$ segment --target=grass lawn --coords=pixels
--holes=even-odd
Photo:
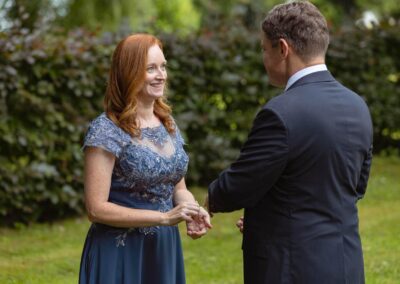
[[[7,229],[0,229],[0,283],[33,283],[38,284],[77,283],[77,278],[82,247],[89,223],[84,217],[59,222],[51,225],[45,224],[38,224],[13,230]],[[391,284],[400,283],[400,159],[376,157],[373,162],[373,167],[366,197],[359,203],[360,215],[360,229],[363,243],[367,284]],[[185,236],[184,226],[181,227],[187,278],[187,284],[217,284],[242,283],[241,236],[234,225],[241,212],[236,212],[228,214],[217,214],[213,219],[214,227],[207,236],[195,241]],[[199,200],[204,200],[204,191],[200,189],[192,190]]]

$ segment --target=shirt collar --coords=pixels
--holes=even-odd
[[[290,77],[285,88],[285,91],[288,90],[291,85],[292,85],[301,78],[312,73],[318,72],[320,71],[324,71],[328,70],[326,65],[324,64],[317,64],[319,65],[314,65],[300,70],[294,74]]]

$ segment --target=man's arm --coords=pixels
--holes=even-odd
[[[288,140],[286,128],[282,121],[275,112],[269,109],[262,109],[254,120],[253,127],[241,151],[239,158],[226,170],[221,173],[218,178],[209,185],[208,196],[208,204],[210,212],[228,212],[255,205],[272,187],[278,179],[285,167],[288,156]]]
[[[359,181],[357,185],[356,191],[358,195],[358,199],[359,199],[363,198],[366,191],[371,165],[372,159],[373,153],[372,155],[373,150],[373,146],[371,145],[364,161],[361,170],[361,172]]]

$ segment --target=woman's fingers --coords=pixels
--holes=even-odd
[[[180,222],[185,220],[186,221],[191,221],[193,220],[193,216],[197,216],[199,212],[200,208],[200,207],[197,203],[191,202],[184,202],[176,206],[171,210],[166,213],[168,221],[165,225],[175,225]]]
[[[196,239],[201,237],[207,233],[208,229],[209,226],[205,223],[205,220],[203,216],[199,214],[200,215],[193,216],[193,221],[189,222],[187,222],[187,232],[188,236],[192,238],[192,239]]]
[[[208,213],[203,207],[200,207],[199,215],[200,215],[203,220],[204,225],[208,228],[211,229],[212,227],[210,215]]]
[[[203,208],[196,202],[183,202],[176,206],[171,210],[167,212],[170,222],[168,222],[168,225],[174,225],[184,220],[188,222],[195,221],[196,225],[196,233],[200,232],[201,235],[207,232],[207,229],[211,229],[212,227],[210,219],[210,216],[207,211]]]
[[[205,228],[201,228],[203,229],[189,230],[187,231],[187,235],[191,237],[192,239],[196,239],[201,237],[207,233],[207,229]]]

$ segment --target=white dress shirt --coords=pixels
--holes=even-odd
[[[300,70],[294,74],[290,77],[285,88],[285,91],[292,85],[301,78],[312,73],[318,72],[321,71],[326,71],[328,70],[326,65],[324,64],[317,64],[319,65],[314,65]]]

